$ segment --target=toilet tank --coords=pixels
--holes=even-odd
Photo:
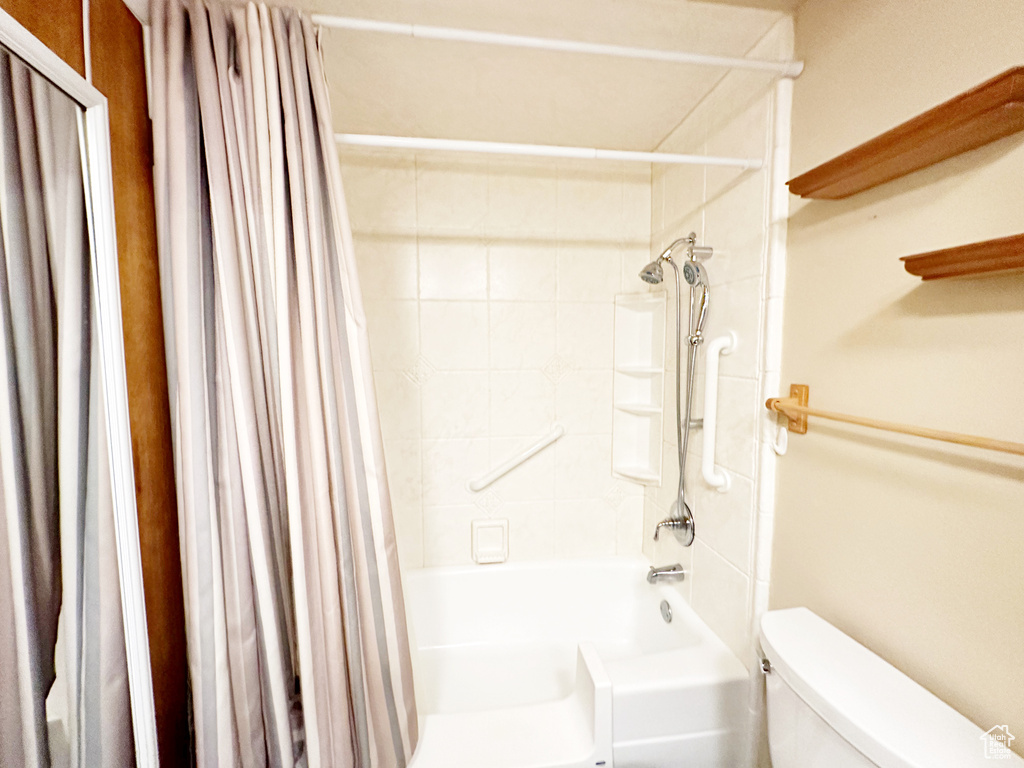
[[[766,678],[768,732],[773,768],[969,768],[998,765],[1002,768],[1024,768],[1024,759],[1001,751],[999,742],[908,677],[805,607],[767,612],[761,620],[760,644],[772,668]]]

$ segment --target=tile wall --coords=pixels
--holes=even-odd
[[[613,312],[615,294],[646,290],[636,275],[649,258],[652,177],[648,166],[514,161],[456,156],[358,152],[343,154],[342,169],[368,323],[401,559],[406,567],[472,564],[471,521],[481,519],[508,519],[510,561],[641,554],[644,488],[611,476]],[[471,493],[465,484],[548,433],[556,421],[566,427],[566,436],[481,492]]]
[[[762,75],[732,71],[661,145],[661,151],[765,159],[764,167],[755,171],[689,166],[655,168],[652,179],[652,254],[656,255],[673,240],[694,230],[700,243],[714,247],[714,255],[706,264],[711,289],[706,338],[711,340],[731,330],[739,337],[736,350],[720,359],[716,464],[729,472],[732,487],[722,494],[700,478],[703,432],[697,428],[691,434],[687,472],[687,497],[698,524],[694,546],[682,548],[670,534],[655,545],[651,538],[656,522],[666,516],[675,497],[676,435],[673,409],[674,377],[666,375],[663,484],[646,490],[643,551],[656,564],[683,562],[691,576],[678,587],[698,613],[749,667],[753,659],[754,626],[767,604],[775,475],[774,456],[770,443],[776,433],[762,405],[767,397],[778,394],[781,357],[781,297],[784,287],[785,175],[788,170],[788,82],[773,83]],[[783,60],[792,56],[792,24],[784,18],[748,55]],[[695,419],[703,415],[704,350],[699,353],[693,411]],[[674,328],[668,328],[668,344],[672,345]]]

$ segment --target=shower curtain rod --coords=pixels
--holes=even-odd
[[[588,54],[714,67],[771,72],[787,78],[795,78],[803,71],[802,61],[773,61],[627,46],[469,30],[314,14],[311,20],[322,27],[389,34],[427,39],[464,42],[584,54]]]
[[[336,142],[343,145],[394,149],[456,152],[613,161],[734,167],[746,170],[757,170],[763,166],[763,162],[755,158],[740,158],[606,149],[550,145],[525,144],[498,142],[337,133],[335,137]]]

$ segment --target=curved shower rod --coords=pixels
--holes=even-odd
[[[313,22],[322,27],[389,34],[435,40],[464,42],[582,54],[587,54],[734,69],[742,69],[774,73],[782,77],[795,78],[802,72],[804,66],[802,61],[774,61],[619,45],[451,28],[315,14],[311,17]]]

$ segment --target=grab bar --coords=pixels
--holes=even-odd
[[[719,368],[719,359],[721,354],[730,354],[735,348],[737,341],[736,334],[730,330],[728,334],[717,338],[708,343],[706,347],[703,434],[703,451],[701,469],[704,482],[723,493],[729,490],[731,483],[729,474],[723,469],[715,466],[715,454]]]
[[[563,425],[556,423],[551,431],[532,445],[516,455],[510,458],[487,474],[467,483],[468,489],[472,492],[479,492],[513,469],[521,464],[567,433]]]

